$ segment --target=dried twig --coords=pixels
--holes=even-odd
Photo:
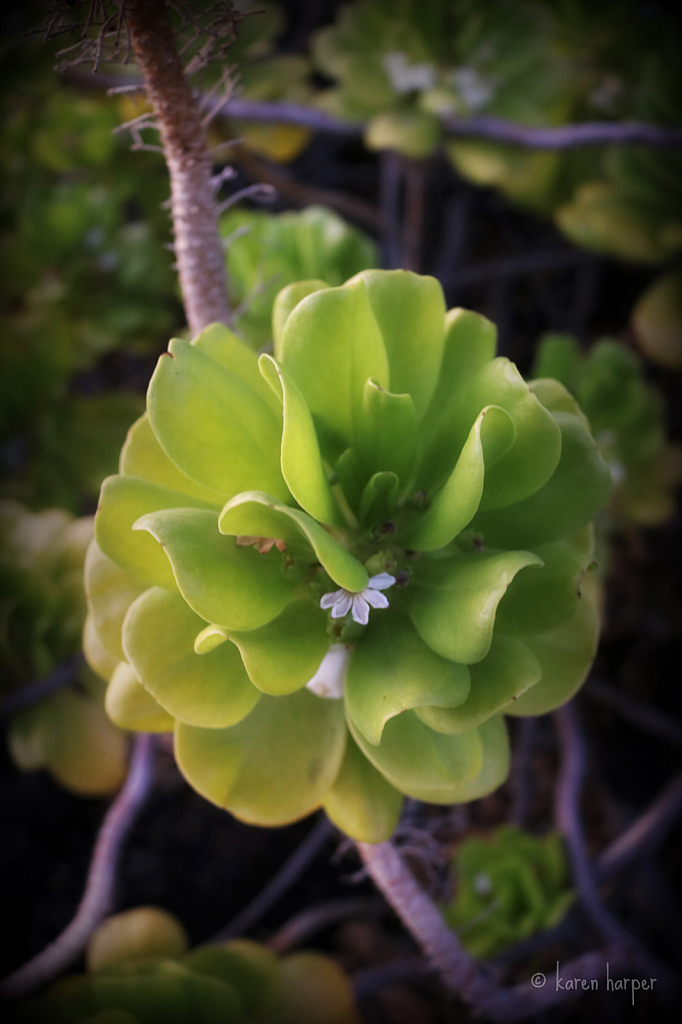
[[[590,678],[585,689],[585,695],[613,709],[628,723],[678,747],[682,747],[682,723],[653,705],[624,693],[602,680],[594,678]]]
[[[12,692],[5,697],[0,704],[0,721],[61,689],[70,683],[78,670],[84,663],[83,652],[79,652],[59,665],[44,679],[30,683]]]
[[[280,956],[321,930],[347,917],[356,916],[378,915],[384,913],[386,908],[384,901],[378,898],[341,897],[341,898],[321,902],[305,909],[294,916],[267,941],[267,946]]]
[[[682,772],[679,772],[647,810],[639,817],[615,840],[601,853],[597,861],[598,877],[607,877],[624,865],[645,853],[649,853],[663,838],[682,813]]]
[[[566,842],[576,887],[583,907],[590,920],[607,941],[630,944],[635,941],[600,901],[596,882],[589,859],[580,817],[580,798],[586,766],[586,752],[583,738],[581,734],[574,705],[570,702],[554,713],[562,754],[562,762],[556,792],[555,813],[557,825]]]
[[[9,999],[17,999],[29,994],[61,973],[84,949],[90,936],[98,924],[111,910],[117,868],[122,846],[135,817],[144,803],[150,791],[153,777],[154,736],[142,733],[135,738],[127,780],[107,812],[98,834],[83,896],[73,919],[61,934],[40,953],[4,979],[0,986],[0,996]]]
[[[265,915],[270,908],[296,881],[329,840],[335,829],[324,816],[311,830],[306,837],[271,880],[245,908],[224,928],[217,933],[208,941],[212,943],[222,942],[243,934]]]

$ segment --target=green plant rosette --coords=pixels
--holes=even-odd
[[[26,683],[40,681],[79,650],[86,611],[82,580],[85,553],[93,533],[92,516],[75,519],[59,508],[32,513],[17,502],[2,499],[0,503],[0,666],[3,674],[0,695],[10,697]],[[116,790],[126,776],[126,739],[104,713],[104,685],[88,666],[84,666],[74,673],[76,687],[67,686],[13,713],[8,720],[6,742],[15,765],[26,772],[45,767],[60,784],[81,795],[100,796]]]
[[[364,233],[348,224],[333,211],[321,206],[311,206],[302,211],[276,214],[242,210],[234,211],[221,218],[220,231],[223,238],[230,239],[226,258],[231,303],[241,312],[235,326],[238,333],[254,348],[259,348],[272,341],[272,311],[277,294],[288,284],[307,279],[321,279],[333,286],[339,285],[358,272],[378,265],[379,256],[376,244]]]
[[[562,840],[558,833],[551,832],[542,837],[534,836],[513,825],[503,825],[486,838],[476,836],[464,840],[454,859],[453,868],[457,884],[456,899],[443,910],[451,928],[456,929],[465,948],[474,956],[493,957],[514,942],[527,938],[535,932],[553,927],[561,920],[575,899],[575,893],[567,887],[568,870]]]
[[[599,448],[611,471],[614,487],[608,506],[612,529],[617,523],[632,522],[647,526],[658,525],[670,517],[676,506],[674,490],[682,478],[682,449],[667,440],[662,396],[654,386],[645,380],[641,362],[635,353],[615,339],[602,338],[586,353],[582,353],[576,340],[568,334],[548,333],[541,338],[531,376],[556,378],[576,397],[589,422]]]
[[[19,1024],[211,1024],[358,1024],[359,1020],[349,980],[335,962],[320,953],[301,951],[280,958],[259,943],[244,938],[188,950],[187,937],[179,921],[167,912],[154,907],[138,907],[106,919],[91,936],[86,955],[87,974],[68,976],[51,987],[45,994],[20,1004],[17,1014]]]
[[[335,289],[318,280],[294,284],[280,292],[273,312],[274,356],[256,356],[220,324],[211,326],[191,342],[173,340],[152,377],[145,416],[132,427],[122,453],[119,475],[104,481],[86,568],[94,667],[110,680],[106,704],[118,723],[131,728],[175,728],[175,756],[185,777],[203,795],[247,822],[279,826],[321,806],[350,836],[378,843],[392,832],[404,794],[437,804],[471,800],[493,790],[508,774],[508,746],[503,714],[542,714],[568,699],[581,684],[595,651],[599,621],[588,594],[580,598],[580,581],[592,562],[591,519],[609,497],[610,476],[574,398],[554,380],[525,383],[509,360],[495,357],[496,328],[478,313],[446,309],[439,282],[407,272],[368,270]]]

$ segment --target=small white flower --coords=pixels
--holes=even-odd
[[[327,652],[314,676],[306,683],[306,687],[317,696],[328,699],[343,699],[345,679],[351,651],[344,644],[332,644]]]
[[[392,586],[396,582],[396,578],[385,572],[370,577],[366,587],[360,592],[352,592],[342,589],[323,595],[319,605],[324,609],[331,609],[331,617],[335,619],[344,617],[351,610],[354,621],[365,626],[368,622],[370,606],[377,608],[387,608],[389,603],[387,597],[379,592]]]

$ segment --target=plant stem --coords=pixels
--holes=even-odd
[[[154,108],[171,182],[171,202],[178,273],[190,332],[194,335],[213,322],[230,323],[224,253],[220,241],[214,192],[211,182],[212,165],[200,113],[185,76],[175,43],[172,26],[163,0],[126,0],[125,13],[134,54],[143,77],[148,97]]]
[[[121,847],[137,814],[148,796],[153,779],[154,737],[143,732],[137,736],[134,743],[127,780],[107,812],[97,837],[83,896],[74,917],[61,934],[42,951],[3,980],[0,986],[0,996],[6,999],[17,999],[29,994],[61,973],[84,949],[93,931],[111,909],[115,881]]]

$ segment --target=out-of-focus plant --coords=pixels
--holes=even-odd
[[[163,162],[154,154],[129,152],[129,141],[111,132],[133,112],[130,99],[84,96],[60,83],[49,64],[54,59],[27,40],[17,41],[5,40],[6,81],[2,99],[0,247],[2,274],[0,362],[0,442],[4,493],[39,506],[57,503],[75,510],[96,481],[112,469],[110,435],[119,443],[136,412],[136,402],[127,396],[73,397],[69,389],[74,373],[90,366],[102,353],[119,347],[137,353],[153,351],[181,319],[169,254],[163,255],[163,243],[169,236],[168,215],[159,206],[168,193]],[[87,433],[90,442],[76,447]]]
[[[558,833],[551,832],[542,837],[532,835],[514,825],[503,825],[486,837],[474,836],[464,839],[452,861],[456,887],[456,897],[444,910],[446,921],[456,930],[464,946],[472,955],[485,958],[496,955],[514,942],[527,938],[535,932],[553,927],[561,920],[575,899],[575,894],[568,886],[568,868],[562,840]]]
[[[678,268],[658,277],[638,299],[632,314],[632,325],[638,345],[649,359],[671,369],[678,370],[682,368],[682,273]]]
[[[270,102],[308,103],[313,92],[309,82],[311,68],[309,59],[303,54],[273,54],[275,41],[285,28],[285,17],[279,4],[254,0],[237,0],[233,5],[242,17],[237,24],[237,37],[229,52],[230,63],[236,70],[233,96],[240,99]],[[272,160],[288,163],[303,150],[311,138],[310,132],[302,126],[229,118],[229,134],[241,139],[248,148]]]
[[[71,1024],[210,1024],[359,1024],[350,984],[342,970],[329,958],[317,952],[298,952],[279,959],[271,951],[253,940],[237,939],[223,944],[200,946],[190,951],[183,927],[172,915],[155,907],[139,907],[107,918],[91,936],[86,954],[87,974],[70,976],[56,983],[46,994],[20,1005],[17,1016],[20,1024],[45,1024],[49,1021]]]
[[[598,619],[589,593],[580,596],[580,581],[593,560],[590,520],[609,496],[611,478],[574,398],[555,380],[526,385],[510,361],[494,357],[496,328],[477,313],[446,309],[438,281],[402,271],[368,271],[335,289],[318,280],[291,284],[280,293],[273,309],[274,356],[257,356],[220,324],[208,328],[191,343],[175,339],[153,373],[146,414],[129,432],[118,475],[104,482],[86,569],[92,664],[109,682],[106,705],[117,723],[130,728],[175,728],[175,754],[182,772],[200,793],[248,822],[274,826],[301,817],[321,805],[352,836],[376,843],[392,833],[404,794],[439,804],[473,799],[497,787],[508,771],[508,746],[503,714],[541,714],[569,699],[584,679],[597,643]]]
[[[610,469],[615,486],[607,510],[612,526],[628,521],[649,526],[663,523],[675,509],[674,489],[682,479],[682,448],[667,441],[662,399],[657,390],[644,379],[641,362],[633,352],[614,339],[601,339],[586,353],[582,353],[576,340],[568,335],[548,333],[541,339],[532,373],[535,378],[552,377],[560,381],[575,397],[588,418],[597,444]]]
[[[80,648],[86,609],[82,580],[84,557],[93,532],[93,517],[74,519],[61,509],[49,509],[33,515],[17,502],[0,500],[0,657],[2,665],[2,691],[5,696],[25,684],[44,678]],[[10,754],[20,768],[30,771],[44,766],[63,785],[83,795],[102,795],[116,790],[125,776],[126,743],[123,734],[108,720],[103,708],[104,686],[86,665],[75,674],[77,687],[66,687],[14,713],[10,718],[7,738]]]
[[[220,227],[222,236],[232,238],[227,250],[228,279],[232,304],[240,311],[235,330],[253,347],[260,348],[272,339],[272,311],[276,296],[283,287],[296,281],[320,279],[335,287],[362,270],[377,266],[379,261],[377,248],[373,241],[362,232],[350,226],[334,212],[323,207],[311,206],[300,212],[287,212],[275,215],[262,212],[234,211],[222,218]]]

